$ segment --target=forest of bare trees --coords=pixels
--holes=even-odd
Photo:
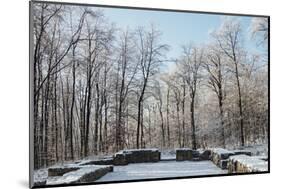
[[[32,60],[33,64],[34,126],[34,163],[36,169],[65,161],[79,159],[94,155],[110,154],[123,149],[156,147],[160,149],[169,149],[181,147],[202,148],[243,146],[263,143],[267,143],[268,133],[268,62],[267,53],[268,21],[264,18],[254,18],[251,28],[252,40],[256,41],[256,46],[263,49],[262,53],[255,54],[247,50],[243,42],[244,35],[239,20],[233,19],[225,19],[220,27],[210,33],[210,40],[204,44],[189,43],[183,39],[181,56],[171,58],[165,56],[171,47],[161,41],[162,34],[153,23],[150,27],[142,27],[121,29],[115,24],[110,22],[101,9],[54,4],[34,3],[32,8],[34,13],[33,21],[34,47]],[[164,64],[173,64],[173,70],[163,70]]]

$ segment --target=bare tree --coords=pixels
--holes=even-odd
[[[220,30],[213,34],[213,35],[221,49],[228,58],[231,63],[234,67],[232,71],[234,73],[236,81],[238,97],[239,114],[240,126],[241,141],[241,145],[244,146],[245,142],[244,129],[244,119],[243,115],[242,98],[241,90],[239,65],[241,64],[241,58],[243,51],[242,53],[241,46],[241,28],[239,23],[234,20],[226,20],[223,24],[222,28]]]
[[[163,94],[162,94],[160,82],[156,80],[155,82],[154,80],[154,88],[155,92],[154,93],[154,97],[157,101],[157,106],[159,111],[160,117],[161,123],[160,121],[161,134],[162,138],[161,143],[161,147],[164,148],[165,148],[165,134],[164,123],[163,106]]]
[[[223,100],[224,100],[223,89],[223,62],[223,58],[222,54],[218,48],[214,46],[210,46],[207,53],[206,57],[207,59],[205,63],[203,64],[208,73],[209,77],[208,81],[208,85],[216,95],[218,100],[219,109],[220,121],[221,131],[222,145],[225,149],[225,140],[224,121]]]
[[[177,132],[176,130],[177,136],[178,146],[181,147],[183,147],[182,140],[183,137],[184,139],[184,133],[182,132],[180,116],[180,104],[182,100],[181,99],[182,95],[181,88],[179,80],[180,79],[177,74],[171,74],[167,81],[165,79],[166,83],[170,86],[172,93],[173,91],[173,97],[171,101],[171,103],[175,104],[176,118],[176,124]],[[185,119],[185,117],[182,118]]]
[[[184,46],[183,49],[183,56],[181,60],[180,61],[180,69],[182,70],[180,73],[181,76],[187,84],[190,98],[191,102],[190,103],[190,110],[192,137],[192,148],[195,149],[197,148],[196,137],[195,113],[195,99],[197,92],[198,84],[200,80],[200,69],[203,63],[203,49],[198,48],[191,45],[189,46]]]
[[[118,50],[118,61],[117,59],[118,65],[117,79],[116,90],[117,88],[116,94],[118,95],[116,100],[118,106],[117,106],[116,110],[117,115],[116,126],[116,151],[117,151],[124,148],[124,143],[123,139],[124,129],[125,103],[127,99],[128,93],[133,80],[134,80],[138,68],[138,64],[136,64],[133,56],[134,44],[133,42],[134,38],[133,34],[128,30],[124,32],[123,32],[121,36],[120,42],[120,46]]]
[[[251,31],[252,37],[258,39],[258,45],[265,45],[267,47],[268,38],[269,26],[268,22],[268,18],[259,17],[257,18],[253,18],[252,20],[251,27]]]
[[[85,120],[85,132],[84,136],[85,140],[84,145],[84,156],[89,156],[89,141],[90,123],[92,104],[92,97],[94,83],[98,78],[96,74],[99,72],[102,61],[100,61],[100,57],[102,52],[104,48],[104,44],[108,38],[105,38],[105,33],[103,27],[101,23],[103,18],[101,14],[88,10],[87,11],[87,17],[85,18],[86,26],[86,32],[85,39],[87,51],[86,64],[86,83],[85,92],[84,92],[86,96],[84,100],[85,100],[84,110]],[[98,131],[98,127],[99,126],[95,125],[94,136],[94,152],[97,153]],[[96,125],[98,119],[96,117]],[[96,89],[99,86],[95,85]]]
[[[147,86],[149,79],[157,70],[159,65],[163,60],[160,59],[164,57],[163,52],[167,50],[169,46],[160,44],[158,44],[158,38],[160,37],[160,33],[154,29],[152,25],[151,31],[147,32],[140,28],[137,31],[139,39],[138,49],[139,53],[139,61],[141,72],[141,83],[140,88],[141,86],[140,93],[138,99],[138,107],[137,124],[137,128],[136,147],[138,148],[140,147],[139,143],[140,133],[140,127],[142,124],[142,113],[144,97]]]

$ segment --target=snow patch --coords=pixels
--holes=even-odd
[[[234,154],[234,152],[221,148],[215,148],[211,151],[213,151],[213,153],[222,154]]]

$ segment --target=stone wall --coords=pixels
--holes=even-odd
[[[160,161],[161,154],[158,149],[133,149],[129,150],[123,150],[115,154],[113,160],[113,164],[116,165],[126,165],[129,163],[137,163],[152,162],[156,162]]]
[[[189,148],[180,148],[176,149],[176,161],[184,161],[186,160],[193,161],[210,160],[211,151],[209,150],[203,150],[197,151],[199,150],[193,150]]]
[[[78,170],[74,170],[63,174],[64,175],[58,176],[52,176],[48,175],[48,178],[46,184],[49,185],[58,185],[67,184],[86,183],[93,182],[100,178],[109,172],[112,172],[113,170],[113,166],[105,165],[86,165],[84,166],[79,166],[79,168]],[[54,171],[55,169],[51,169]],[[62,167],[61,171],[63,169]],[[56,169],[56,170],[60,170],[58,169]]]
[[[249,151],[245,150],[234,150],[230,151],[225,149],[220,148],[212,149],[212,153],[211,158],[214,163],[215,164],[222,169],[228,169],[229,174],[230,173],[237,173],[235,172],[241,173],[252,172],[253,170],[248,168],[250,164],[254,166],[263,162],[257,161],[255,160],[258,158],[250,156],[253,154]],[[242,159],[244,160],[243,162],[242,164]],[[247,163],[244,162],[247,161]]]
[[[48,170],[48,174],[49,178],[51,176],[60,176],[65,175],[63,174],[73,171],[75,171],[81,168],[77,166],[78,167],[74,166],[76,167],[64,166],[60,166],[62,167],[50,167]]]
[[[223,169],[227,169],[227,165],[228,159],[230,156],[234,155],[234,152],[226,150],[227,149],[217,148],[215,149],[213,149],[211,153],[211,160],[212,160],[214,164]]]
[[[268,162],[257,156],[253,156],[253,157],[245,155],[241,154],[243,155],[236,155],[229,158],[228,163],[228,172],[231,173],[241,173],[258,172],[263,172],[268,171]]]
[[[113,165],[113,158],[104,158],[102,159],[94,160],[90,160],[79,163],[79,165]]]

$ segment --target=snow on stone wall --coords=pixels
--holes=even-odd
[[[230,173],[238,173],[255,172],[263,172],[268,171],[268,162],[263,160],[258,157],[260,156],[256,156],[238,155],[234,155],[236,156],[231,156],[229,159],[228,165],[228,169]]]

